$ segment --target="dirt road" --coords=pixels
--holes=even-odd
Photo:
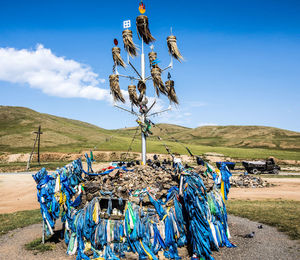
[[[38,209],[39,205],[37,201],[37,195],[36,184],[30,173],[18,173],[14,174],[0,174],[0,213],[10,213],[18,211],[27,210]],[[100,163],[93,165],[93,169],[96,171],[108,166],[108,163]],[[85,169],[86,167],[85,163],[84,165]]]
[[[38,209],[39,207],[36,194],[37,194],[36,186],[35,182],[30,174],[1,174],[0,177],[0,213],[8,213],[25,210]]]
[[[36,196],[36,185],[31,175],[32,174],[0,174],[0,213],[9,213],[24,210],[38,209],[39,207]],[[267,181],[276,185],[276,186],[268,188],[230,188],[229,199],[248,199],[252,200],[263,199],[279,199],[296,200],[300,201],[300,178],[268,178]],[[107,166],[107,164],[99,164],[97,168],[99,169]]]
[[[243,200],[247,199],[251,200],[272,199],[276,199],[295,200],[300,201],[300,178],[263,178],[270,183],[277,185],[273,187],[263,188],[231,188],[229,194],[229,199],[243,199]]]

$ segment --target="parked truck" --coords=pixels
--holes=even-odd
[[[242,164],[247,172],[249,173],[256,174],[264,173],[275,174],[279,174],[280,168],[276,163],[274,159],[274,158],[271,157],[266,160],[262,161],[243,161]]]

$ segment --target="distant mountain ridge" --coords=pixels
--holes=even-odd
[[[91,124],[79,121],[37,112],[28,108],[7,106],[0,106],[0,151],[5,152],[11,152],[30,151],[33,143],[34,136],[32,133],[37,130],[38,125],[41,124],[43,133],[42,137],[43,149],[49,151],[57,151],[78,152],[78,150],[89,148],[95,148],[105,150],[117,150],[126,151],[136,130],[136,127],[111,130],[107,130]],[[153,136],[149,137],[149,141],[157,140],[157,136],[161,136],[165,140],[172,142],[177,141],[186,144],[211,146],[217,147],[258,148],[264,148],[280,150],[300,151],[300,133],[296,132],[272,127],[256,126],[205,126],[194,128],[194,129],[176,125],[168,124],[159,124],[152,128]],[[140,150],[137,143],[134,150]]]

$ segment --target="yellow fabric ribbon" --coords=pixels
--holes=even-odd
[[[223,201],[225,201],[225,189],[224,182],[225,181],[221,180],[221,191],[220,189]]]
[[[143,244],[141,240],[139,240],[139,241],[141,245],[141,246],[147,255],[150,260],[152,260],[153,259],[150,253],[145,249]]]

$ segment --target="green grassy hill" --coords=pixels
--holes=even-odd
[[[200,144],[204,145],[249,148],[269,148],[273,149],[296,150],[300,151],[300,133],[276,128],[260,126],[204,126],[174,134],[174,136],[178,139],[186,143]]]
[[[107,130],[94,125],[75,120],[39,113],[30,109],[21,107],[16,107],[0,106],[0,152],[18,153],[31,151],[35,135],[33,133],[41,123],[43,133],[41,140],[41,152],[78,152],[91,148],[97,150],[127,151],[129,145],[136,130],[136,127],[113,130]],[[270,127],[248,126],[206,126],[193,129],[176,125],[164,124],[160,124],[152,129],[154,135],[148,138],[147,146],[148,152],[161,153],[165,152],[162,142],[157,139],[158,134],[173,152],[183,153],[187,153],[184,147],[187,145],[195,154],[201,154],[207,152],[213,152],[222,153],[225,155],[238,158],[264,158],[271,155],[281,159],[289,159],[300,160],[300,133]],[[138,131],[137,137],[132,146],[132,151],[140,151],[140,140]],[[181,142],[175,142],[175,139]]]

